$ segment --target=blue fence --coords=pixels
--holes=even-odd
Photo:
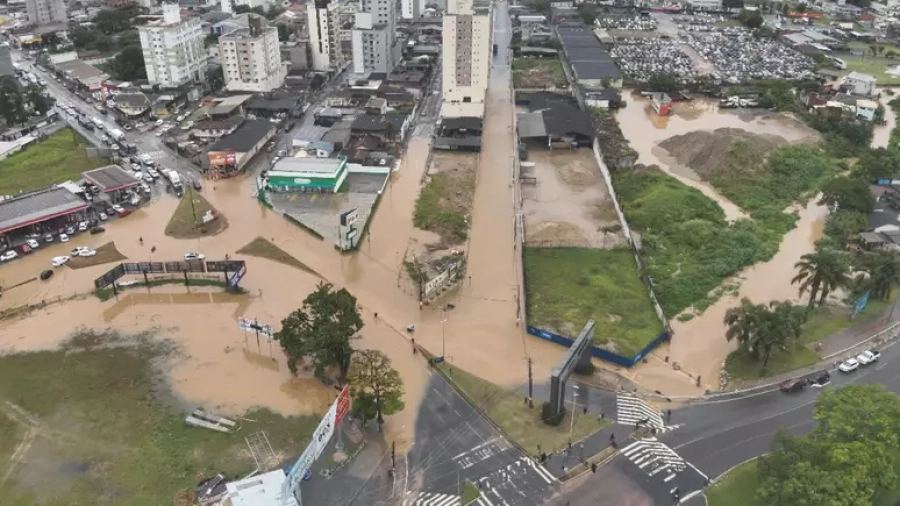
[[[669,339],[670,333],[664,331],[646,346],[638,353],[631,357],[626,357],[592,345],[591,351],[592,356],[626,367],[631,367],[640,362],[643,358],[664,341]],[[563,346],[567,348],[573,344],[574,340],[548,331],[531,326],[526,326],[528,333],[534,336]]]

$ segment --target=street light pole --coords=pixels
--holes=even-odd
[[[442,356],[446,357],[445,340],[445,328],[446,318],[443,318],[441,322],[442,324]]]

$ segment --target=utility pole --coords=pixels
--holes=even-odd
[[[446,357],[446,350],[445,343],[446,345],[445,336],[445,325],[447,321],[446,316],[446,309],[442,308],[443,317],[441,321],[442,325],[442,356]]]
[[[528,393],[529,399],[533,399],[533,383],[532,364],[532,360],[529,356],[526,360],[528,369]]]

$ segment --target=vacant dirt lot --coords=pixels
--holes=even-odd
[[[479,158],[479,153],[456,153],[435,151],[433,156],[426,180],[415,206],[414,223],[417,228],[436,233],[441,237],[440,248],[463,244],[468,236]]]
[[[529,161],[523,163],[521,177],[524,211],[526,223],[526,243],[531,246],[554,247],[560,246],[609,248],[623,243],[624,239],[621,234],[613,206],[591,151],[587,149],[550,151],[535,149],[529,151]]]

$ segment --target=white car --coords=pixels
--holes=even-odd
[[[189,261],[192,260],[203,260],[205,259],[205,255],[195,252],[189,252],[184,254],[184,259]]]
[[[842,372],[847,373],[852,372],[858,369],[860,364],[857,360],[853,358],[849,358],[842,362],[837,368]]]
[[[142,176],[143,181],[150,183],[154,181],[154,180],[153,176],[149,173],[145,174]]]
[[[72,256],[89,257],[97,255],[96,251],[88,247],[81,246],[76,248],[72,250],[71,254]]]
[[[64,234],[60,234],[59,237],[60,242],[64,243],[69,241],[69,237],[67,234],[63,233]]]
[[[117,204],[116,204],[112,206],[113,210],[117,213],[122,213],[124,212],[124,208],[121,206]]]
[[[70,260],[70,256],[56,256],[58,257],[54,257],[51,261],[51,265],[54,267],[59,267],[64,265]]]
[[[18,255],[16,251],[12,250],[11,250],[1,254],[0,255],[0,262],[5,262],[13,259],[17,257]]]
[[[159,172],[156,170],[152,168],[149,168],[148,171],[147,171],[150,176],[155,179],[159,177]]]
[[[108,219],[108,215],[106,213],[102,212],[100,212],[98,216],[99,220],[104,221],[105,221]]]
[[[140,172],[142,168],[139,164],[133,163],[131,165],[132,170],[136,172]]]
[[[35,249],[39,247],[39,243],[34,239],[30,239],[26,240],[26,243],[30,248]]]
[[[877,361],[880,357],[880,352],[876,350],[867,350],[862,353],[855,358],[863,366],[871,364]]]
[[[87,221],[83,221],[78,224],[78,230],[81,231],[86,231],[88,227],[88,223]]]

